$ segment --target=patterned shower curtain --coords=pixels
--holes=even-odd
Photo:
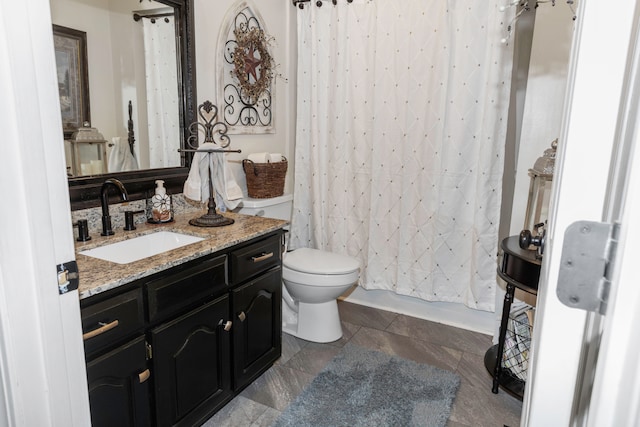
[[[497,243],[512,50],[502,43],[510,12],[499,12],[500,0],[354,0],[353,4],[339,0],[337,5],[314,6],[312,2],[297,12],[298,36],[297,117],[294,203],[290,247],[313,247],[355,256],[363,267],[359,284],[366,289],[382,289],[426,300],[462,303],[471,308],[494,311]]]
[[[143,19],[146,89],[149,145],[149,168],[156,168],[181,166],[181,160],[175,149],[175,142],[180,140],[179,106],[180,98],[176,81],[178,81],[176,59],[175,24],[173,16],[158,18],[153,22],[147,18]]]

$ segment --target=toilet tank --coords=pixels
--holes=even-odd
[[[234,212],[248,215],[279,219],[291,221],[292,203],[293,196],[290,194],[285,194],[274,198],[255,199],[253,198],[244,198],[242,201],[234,211]]]

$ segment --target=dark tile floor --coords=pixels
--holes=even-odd
[[[461,378],[461,385],[455,400],[448,426],[499,427],[506,425],[512,427],[519,426],[522,403],[502,390],[497,394],[491,393],[491,378],[484,367],[483,358],[486,351],[492,344],[489,336],[441,324],[340,301],[339,306],[344,335],[339,341],[327,344],[312,343],[284,334],[282,357],[266,372],[205,424],[206,427],[248,427],[269,426],[315,376],[340,350],[348,342],[456,372]]]

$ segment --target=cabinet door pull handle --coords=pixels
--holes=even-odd
[[[227,321],[224,326],[224,330],[227,331],[229,331],[231,329],[232,325],[232,321]]]
[[[109,323],[98,322],[101,326],[98,328],[83,334],[83,340],[87,340],[94,337],[106,332],[118,326],[119,322],[117,319]]]
[[[146,370],[140,373],[139,376],[139,382],[142,383],[143,383],[149,379],[150,375],[150,371],[151,370],[147,369]]]
[[[268,253],[263,253],[260,255],[251,257],[252,262],[257,263],[265,260],[269,258],[273,257],[274,253],[272,252]]]
[[[243,310],[238,316],[239,320],[242,322],[246,319],[246,315]]]

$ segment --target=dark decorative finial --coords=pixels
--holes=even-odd
[[[210,113],[214,106],[213,103],[208,100],[202,104],[202,108],[208,113]]]

